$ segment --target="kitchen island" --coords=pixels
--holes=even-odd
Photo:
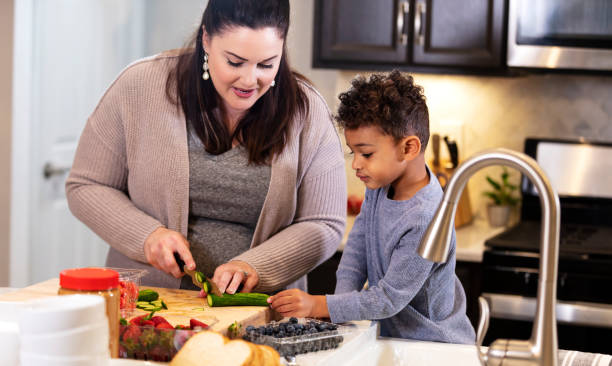
[[[250,325],[261,325],[280,317],[268,307],[254,306],[209,307],[205,299],[198,297],[198,291],[161,288],[141,286],[141,289],[151,289],[158,292],[160,298],[164,300],[169,309],[158,312],[173,325],[188,324],[190,318],[199,318],[206,323],[206,319],[215,319],[216,321],[211,327],[211,329],[226,335],[228,326],[236,321],[243,326]],[[55,278],[40,283],[0,295],[0,301],[25,301],[52,296],[56,296],[59,288],[59,280]],[[143,310],[136,309],[131,317],[146,314]]]

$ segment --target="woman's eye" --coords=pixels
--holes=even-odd
[[[233,67],[238,67],[242,65],[242,62],[233,62],[229,60],[227,60],[228,64]]]
[[[269,69],[273,67],[273,65],[269,64],[258,64],[259,67],[265,69]]]

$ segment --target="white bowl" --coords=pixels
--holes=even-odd
[[[20,335],[20,342],[21,351],[26,353],[39,355],[54,356],[87,356],[92,354],[109,353],[109,335],[108,322],[106,322],[81,327],[59,332],[47,333],[40,335]]]
[[[110,358],[107,354],[94,354],[86,356],[76,357],[56,357],[33,354],[21,351],[20,356],[20,366],[98,366],[108,366]]]
[[[65,295],[61,296],[42,298],[30,301],[25,303],[19,314],[19,326],[21,335],[27,335],[49,333],[72,329],[90,324],[99,323],[104,321],[108,322],[105,310],[105,301],[102,296],[94,295]]]
[[[17,365],[19,352],[19,329],[16,322],[12,322],[0,321],[0,365]]]

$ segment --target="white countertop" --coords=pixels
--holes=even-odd
[[[456,230],[456,238],[457,242],[456,257],[456,261],[482,262],[485,241],[489,238],[500,233],[506,229],[505,227],[491,227],[486,220],[475,217],[471,224],[463,226]],[[346,243],[350,231],[354,223],[355,216],[348,216],[347,219],[345,234],[338,250],[342,251]]]

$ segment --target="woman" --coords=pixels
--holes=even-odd
[[[307,81],[291,70],[287,61],[286,40],[289,23],[289,0],[210,0],[203,15],[193,46],[177,52],[173,51],[138,61],[127,67],[109,88],[90,117],[82,134],[66,188],[71,212],[111,245],[107,260],[107,266],[150,269],[144,284],[153,286],[191,288],[189,281],[172,257],[177,252],[189,268],[196,268],[212,278],[222,292],[235,293],[241,286],[243,291],[270,292],[289,287],[306,288],[305,274],[332,255],[338,246],[344,229],[346,188],[342,149],[325,102]]]

